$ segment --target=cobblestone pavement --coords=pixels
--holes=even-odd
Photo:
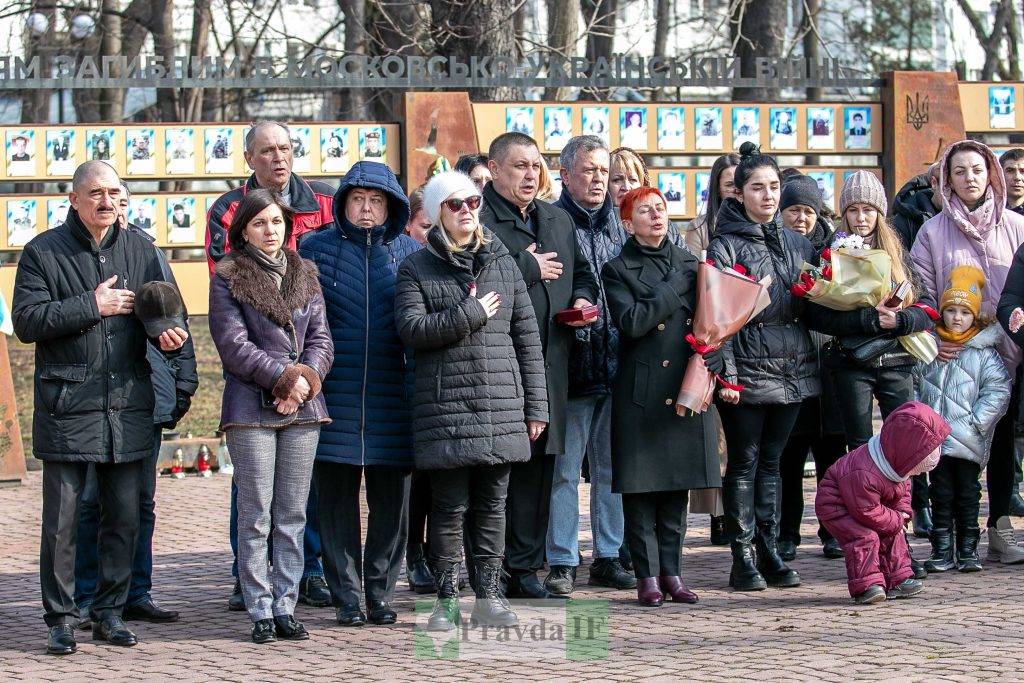
[[[0,489],[0,610],[5,628],[0,644],[0,680],[153,680],[306,681],[342,678],[349,680],[656,680],[1024,680],[1021,658],[1021,592],[1023,567],[988,566],[981,574],[951,574],[929,578],[922,597],[870,607],[855,607],[846,593],[843,563],[821,557],[812,518],[806,517],[799,556],[793,564],[805,581],[800,588],[743,595],[727,590],[728,549],[709,546],[707,516],[692,515],[684,555],[685,578],[702,599],[697,606],[667,604],[659,609],[640,608],[633,593],[588,587],[585,568],[581,570],[575,597],[608,601],[608,657],[575,661],[543,647],[517,651],[505,658],[449,661],[427,658],[416,644],[413,594],[400,582],[396,604],[401,617],[397,626],[345,629],[334,624],[333,610],[298,607],[297,616],[313,633],[310,641],[256,646],[249,641],[247,615],[226,611],[225,600],[231,588],[227,534],[229,481],[226,477],[159,480],[154,595],[160,604],[182,611],[182,621],[166,626],[131,622],[142,642],[136,648],[122,649],[92,642],[89,632],[79,632],[79,653],[63,659],[46,655],[38,585],[38,548],[41,474],[32,472],[23,486]],[[585,520],[584,555],[590,551],[589,525]],[[924,542],[914,542],[918,557],[925,554]],[[808,501],[813,498],[812,482],[806,479]],[[472,605],[464,591],[463,610]]]

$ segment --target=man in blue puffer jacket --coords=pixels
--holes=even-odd
[[[394,319],[395,274],[402,260],[420,246],[403,232],[409,217],[409,202],[393,173],[383,163],[360,161],[344,177],[334,198],[334,226],[309,235],[300,243],[300,255],[316,263],[327,308],[327,316],[335,347],[335,361],[322,386],[332,423],[322,427],[314,470],[325,574],[340,625],[362,626],[368,619],[359,606],[364,587],[369,622],[377,624],[392,624],[398,617],[390,606],[406,541],[406,523],[412,455],[411,412],[407,382],[410,378],[403,345],[397,334]],[[365,551],[361,542],[359,492],[364,473],[369,514]]]

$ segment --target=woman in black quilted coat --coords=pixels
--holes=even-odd
[[[756,280],[770,275],[770,304],[725,345],[727,381],[743,386],[743,391],[721,388],[718,403],[728,447],[728,463],[722,489],[732,552],[730,583],[736,590],[763,590],[767,584],[783,588],[800,585],[800,576],[778,556],[778,528],[779,460],[804,400],[820,393],[820,381],[816,350],[801,317],[805,303],[789,293],[790,285],[797,280],[803,262],[816,259],[808,238],[778,226],[775,219],[780,193],[779,169],[773,157],[761,155],[755,144],[746,143],[740,148],[741,160],[735,171],[735,184],[742,199],[725,199],[716,222],[716,235],[709,245],[708,256],[720,267],[742,265]]]
[[[458,622],[458,580],[462,551],[463,517],[471,509],[466,529],[474,555],[476,600],[473,621],[504,626],[515,624],[517,618],[501,595],[499,579],[505,544],[505,501],[511,464],[530,459],[530,442],[542,434],[548,419],[544,363],[535,315],[520,270],[504,246],[478,222],[481,195],[467,175],[447,171],[433,177],[424,190],[424,209],[433,223],[424,249],[408,257],[399,268],[396,286],[396,324],[403,342],[415,350],[416,374],[413,407],[414,455],[416,468],[430,472],[432,495],[429,547],[439,595],[428,624],[428,630],[452,630]]]

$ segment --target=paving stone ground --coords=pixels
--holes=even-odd
[[[158,519],[155,547],[154,596],[162,605],[182,611],[182,621],[168,625],[132,623],[142,642],[136,648],[122,649],[92,642],[88,632],[79,632],[79,653],[62,659],[46,655],[38,585],[38,552],[41,476],[32,472],[23,486],[0,489],[0,615],[4,627],[0,645],[0,680],[92,681],[97,680],[251,681],[378,680],[398,681],[609,680],[792,680],[825,681],[874,680],[926,681],[1022,680],[1021,635],[1024,630],[1021,593],[1024,568],[987,565],[981,574],[950,574],[928,578],[922,597],[869,607],[855,606],[846,593],[843,562],[826,560],[820,555],[810,506],[803,528],[803,544],[794,565],[805,581],[800,588],[741,594],[727,589],[729,549],[709,546],[707,516],[692,514],[684,554],[685,578],[702,599],[697,606],[671,605],[651,610],[637,606],[634,593],[588,587],[585,567],[581,569],[576,597],[608,601],[608,657],[577,661],[539,647],[504,658],[446,660],[428,659],[416,645],[414,595],[400,582],[396,604],[401,618],[396,626],[347,629],[335,625],[332,609],[298,608],[297,615],[313,633],[310,641],[257,646],[249,642],[247,615],[227,611],[225,601],[230,589],[230,550],[227,541],[229,478],[158,480]],[[585,557],[591,546],[586,517],[582,536]],[[806,500],[813,500],[813,481],[806,480]],[[915,541],[915,552],[925,555],[925,542]],[[586,510],[586,486],[582,486],[581,506]],[[471,606],[468,591],[463,593],[465,611]]]

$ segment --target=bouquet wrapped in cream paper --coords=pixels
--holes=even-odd
[[[793,294],[833,310],[848,311],[867,306],[874,307],[888,298],[893,291],[891,257],[883,250],[865,248],[862,237],[839,232],[831,247],[822,251],[820,267],[804,263],[799,281],[790,287]],[[900,344],[913,356],[925,363],[931,362],[937,356],[937,344],[934,337],[928,332],[918,332],[899,337]]]

